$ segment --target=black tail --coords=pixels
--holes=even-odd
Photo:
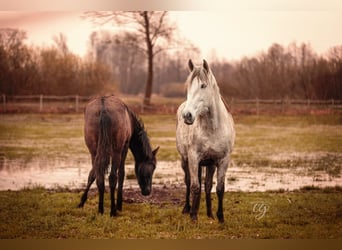
[[[98,174],[102,175],[106,173],[108,169],[110,158],[112,152],[111,129],[112,124],[111,119],[108,113],[105,108],[105,104],[104,103],[105,97],[102,97],[101,100],[100,120],[99,123],[99,133],[97,147],[97,151],[95,161],[96,162],[98,167],[97,168]]]

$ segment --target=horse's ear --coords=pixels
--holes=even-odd
[[[203,68],[207,71],[205,72],[209,72],[209,66],[206,60],[204,58],[203,60]]]
[[[159,146],[153,150],[152,153],[155,157],[160,147]]]
[[[192,72],[194,68],[194,67],[193,63],[191,59],[190,60],[189,58],[188,65],[190,72]]]

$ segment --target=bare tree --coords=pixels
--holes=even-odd
[[[86,12],[84,16],[91,19],[95,23],[101,25],[111,23],[124,27],[130,32],[133,34],[134,39],[137,43],[138,48],[145,52],[147,59],[147,76],[145,90],[144,105],[150,105],[152,92],[153,82],[154,67],[153,67],[155,55],[164,50],[169,40],[171,40],[175,27],[173,24],[171,24],[167,17],[168,11],[136,11],[126,12],[104,11],[92,11],[90,12]]]
[[[67,44],[67,38],[63,33],[59,33],[59,35],[57,36],[53,36],[53,39],[57,46],[57,47],[65,57],[66,55],[69,51]]]

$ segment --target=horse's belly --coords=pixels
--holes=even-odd
[[[218,161],[225,157],[228,153],[228,145],[224,145],[220,144],[221,145],[210,146],[204,145],[199,144],[197,148],[198,155],[200,156],[200,166],[202,161],[202,163],[209,163],[214,164]]]
[[[208,166],[215,165],[217,161],[213,159],[203,159],[199,162],[199,166]]]

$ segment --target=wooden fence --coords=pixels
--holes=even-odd
[[[89,101],[89,100],[94,97],[90,96],[69,95],[65,96],[43,95],[21,95],[11,96],[1,95],[2,108],[0,110],[3,113],[24,110],[22,111],[29,110],[43,112],[46,105],[50,105],[50,109],[54,106],[58,106],[65,110],[79,112],[81,104]]]
[[[0,95],[1,104],[0,107],[0,113],[50,112],[60,112],[65,113],[82,112],[86,103],[95,96],[66,95],[68,96],[38,95],[20,95],[12,96]],[[322,109],[341,112],[342,110],[342,100],[311,100],[289,99],[237,99],[233,98],[226,101],[233,113],[259,114],[272,110],[274,113],[283,112],[290,110],[301,110],[303,113],[317,109]],[[160,105],[160,104],[150,107],[143,107],[137,99],[134,103],[128,103],[134,110],[140,112],[175,113],[181,101],[174,101],[165,105]]]
[[[280,112],[281,113],[292,111],[293,112],[306,113],[314,111],[323,109],[329,111],[342,111],[342,100],[333,100],[335,99],[327,100],[315,100],[309,99],[305,100],[301,99],[242,99],[234,99],[234,98],[230,100],[229,105],[233,111],[240,113],[250,113],[259,115],[260,113],[264,113],[268,110],[274,113]]]

